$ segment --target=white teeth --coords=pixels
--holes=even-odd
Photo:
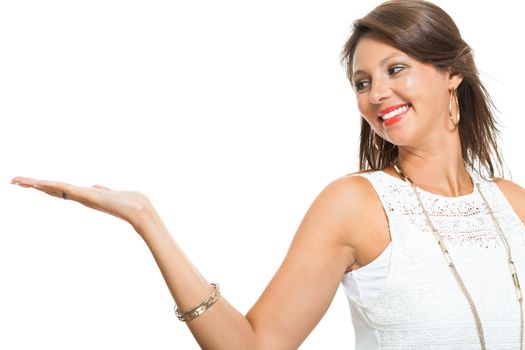
[[[411,107],[409,106],[411,105],[407,104],[381,116],[382,119],[385,120],[389,119],[406,111]]]

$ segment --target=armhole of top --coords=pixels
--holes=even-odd
[[[392,235],[391,222],[391,217],[385,207],[385,202],[387,199],[382,197],[381,193],[385,193],[386,189],[378,177],[384,175],[373,172],[362,172],[358,173],[347,174],[350,176],[360,176],[366,179],[370,184],[374,192],[376,197],[380,204],[387,221],[388,231],[390,241],[386,247],[372,261],[356,270],[346,272],[343,279],[343,283],[345,287],[345,293],[349,299],[361,305],[366,305],[372,303],[385,287],[388,281],[391,271],[392,259],[394,255],[395,245]],[[373,275],[374,270],[380,270],[381,276],[378,277],[379,281],[373,281],[372,275],[366,273],[372,273]],[[363,277],[365,278],[368,291],[363,292]],[[384,263],[388,259],[388,267],[386,273],[384,272],[385,268]],[[370,293],[370,288],[374,289]],[[374,285],[371,288],[370,283]]]

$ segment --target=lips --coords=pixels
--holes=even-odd
[[[410,103],[403,103],[405,104],[400,104],[392,106],[389,107],[379,112],[378,115],[380,117],[399,108],[409,104]]]
[[[392,106],[385,109],[380,112],[379,118],[384,126],[388,126],[398,122],[404,117],[411,107],[410,102],[405,104],[401,104]]]

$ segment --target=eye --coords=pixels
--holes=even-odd
[[[391,75],[394,75],[398,73],[404,69],[405,67],[400,65],[396,65],[388,69],[388,73]]]
[[[370,84],[369,82],[365,80],[362,80],[355,83],[355,87],[356,91],[360,91],[366,88]]]

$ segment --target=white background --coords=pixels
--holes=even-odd
[[[339,52],[350,31],[352,21],[370,11],[379,1],[116,1],[2,1],[0,7],[0,216],[0,349],[197,349],[189,330],[174,317],[173,302],[149,251],[129,225],[105,214],[8,184],[17,175],[59,180],[84,185],[98,183],[119,189],[136,189],[148,194],[176,239],[207,278],[221,284],[223,295],[244,314],[249,310],[279,266],[298,225],[311,202],[327,183],[342,175],[357,170],[357,142],[359,119],[352,90],[339,63]],[[522,16],[517,1],[471,2],[435,1],[455,18],[467,42],[474,48],[481,75],[500,110],[504,155],[517,183],[525,184],[525,169],[522,165],[523,83],[525,79]],[[347,303],[340,289],[326,316],[300,349],[353,349],[353,332]]]

